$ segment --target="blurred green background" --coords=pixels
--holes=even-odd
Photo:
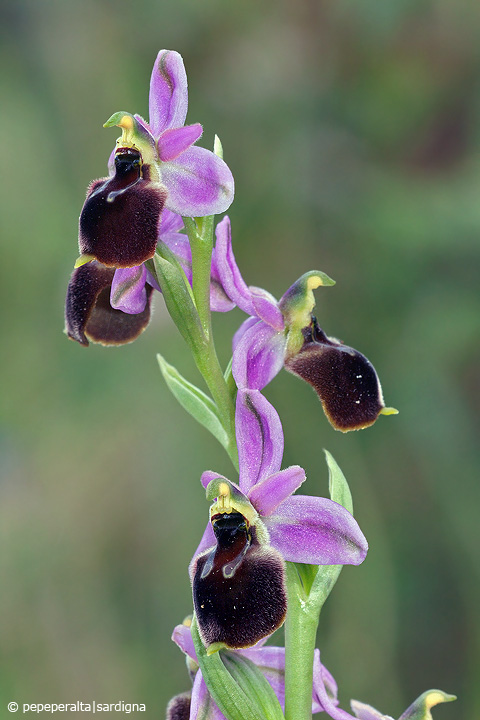
[[[478,430],[480,167],[480,4],[465,0],[306,0],[227,3],[216,0],[4,0],[1,10],[2,246],[2,348],[0,622],[0,708],[8,702],[145,702],[148,718],[162,718],[167,699],[189,686],[182,655],[170,640],[171,630],[191,609],[187,565],[206,524],[207,506],[198,476],[207,467],[232,475],[222,449],[176,405],[163,384],[154,358],[157,350],[195,381],[198,375],[158,296],[152,325],[135,344],[118,349],[81,348],[62,335],[64,294],[77,250],[77,222],[88,181],[106,174],[106,162],[117,134],[101,125],[117,109],[148,114],[148,83],[156,52],[165,47],[183,53],[191,89],[188,121],[205,125],[201,143],[210,148],[217,132],[236,180],[236,200],[231,210],[236,256],[247,282],[267,288],[278,297],[304,271],[317,267],[337,280],[336,287],[317,291],[317,315],[324,330],[364,352],[380,371],[386,402],[401,409],[398,417],[382,418],[370,430],[344,435],[331,430],[310,387],[283,372],[266,392],[282,416],[286,437],[285,464],[300,463],[308,470],[307,494],[327,494],[327,473],[321,447],[331,450],[351,484],[357,517],[372,547],[363,567],[345,569],[322,615],[319,639],[323,660],[338,680],[344,708],[353,696],[397,717],[418,694],[433,686],[459,695],[459,702],[435,709],[435,718],[480,718],[479,650],[480,608]],[[239,310],[215,319],[222,362],[228,361],[231,335],[243,318]]]

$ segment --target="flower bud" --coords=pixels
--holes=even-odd
[[[455,695],[448,694],[440,690],[434,689],[425,692],[415,700],[412,704],[401,716],[398,720],[432,720],[431,708],[438,704],[457,700]]]

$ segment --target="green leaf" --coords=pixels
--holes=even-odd
[[[223,147],[219,137],[215,133],[214,144],[214,154],[223,159]]]
[[[157,244],[157,251],[158,255],[168,261],[171,265],[175,267],[182,279],[184,286],[194,303],[194,297],[193,292],[184,270],[178,258],[170,249],[167,245],[162,242]]]
[[[169,388],[182,407],[198,422],[211,432],[224,448],[228,449],[228,437],[219,419],[215,403],[202,391],[183,377],[174,366],[170,365],[159,353],[157,357],[162,374]]]
[[[343,473],[338,465],[329,451],[324,450],[329,470],[329,492],[331,499],[341,505],[353,515],[353,502],[350,489]]]
[[[183,270],[175,257],[163,243],[159,243],[153,259],[156,273],[168,311],[183,337],[194,352],[201,352],[206,342],[196,307],[193,298],[191,288]]]
[[[338,578],[343,567],[342,565],[330,565],[326,566],[319,566],[315,579],[311,582],[310,599],[319,612],[332,590]],[[350,489],[343,473],[331,454],[325,450],[326,459],[329,471],[329,491],[331,499],[344,507],[353,515],[353,503]]]
[[[233,663],[231,659],[232,653],[228,653],[226,660],[232,669],[232,675],[227,668],[222,659],[223,652],[216,652],[208,656],[205,648],[200,637],[195,616],[191,628],[195,648],[202,675],[209,691],[221,711],[228,720],[283,720],[283,715],[277,700],[278,710],[271,714],[263,709],[269,701],[263,699],[260,708],[257,704],[259,694],[263,697],[272,694],[273,690],[259,670],[251,663],[254,669],[241,667],[239,663]],[[233,676],[233,672],[239,679],[238,683]],[[252,691],[252,681],[256,689]]]
[[[319,613],[337,581],[343,566],[341,565],[329,565],[327,566],[319,566],[316,576],[311,588],[310,595],[310,599],[317,609]]]
[[[234,401],[237,394],[237,386],[233,377],[232,369],[233,357],[230,360],[224,373],[224,378],[231,396]]]
[[[295,565],[302,584],[304,595],[307,596],[309,595],[314,581],[318,571],[318,566],[309,564],[297,563]]]
[[[273,720],[285,720],[278,700],[273,689],[257,666],[251,660],[236,653],[227,651],[222,651],[223,661],[227,669],[246,695],[255,701],[255,705],[263,711],[264,717]]]
[[[213,235],[214,215],[209,215],[211,216],[198,217],[195,219],[200,237],[201,242],[210,244],[213,243]]]
[[[199,234],[199,230],[196,222],[193,218],[183,217],[184,225],[188,235],[190,242],[194,242],[201,241],[201,234]]]

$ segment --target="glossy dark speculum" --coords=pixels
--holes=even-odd
[[[312,317],[312,325],[304,330],[305,341],[300,351],[285,361],[286,369],[302,378],[314,388],[320,399],[328,419],[335,428],[344,431],[364,428],[374,423],[384,406],[380,383],[374,367],[366,357],[356,350],[328,337],[318,326],[316,320]]]
[[[271,546],[259,544],[255,527],[249,528],[245,519],[239,512],[213,516],[212,522],[217,542],[217,546],[197,559],[193,576],[193,591],[195,610],[202,639],[207,647],[214,643],[222,643],[231,648],[251,647],[262,638],[270,634],[283,623],[286,612],[286,599],[283,558]]]
[[[80,217],[79,226],[79,245],[81,254],[90,255],[106,266],[120,268],[132,267],[141,264],[153,256],[157,242],[160,216],[165,204],[167,194],[164,187],[150,181],[150,167],[142,163],[140,153],[136,150],[129,148],[120,148],[115,157],[115,173],[113,177],[97,180],[90,185]]]
[[[147,327],[150,317],[150,305],[153,288],[146,284],[147,300],[145,308],[142,313],[131,315],[111,307],[110,302],[111,285],[115,271],[113,268],[107,268],[94,261],[77,268],[73,273],[67,291],[65,311],[66,331],[69,337],[87,347],[90,341],[106,345],[122,345],[133,341]]]

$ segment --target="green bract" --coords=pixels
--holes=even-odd
[[[199,423],[209,430],[212,434],[228,452],[229,440],[219,418],[217,409],[214,402],[202,391],[183,377],[174,366],[170,365],[160,354],[157,354],[157,359],[163,376],[169,388],[182,407]]]

